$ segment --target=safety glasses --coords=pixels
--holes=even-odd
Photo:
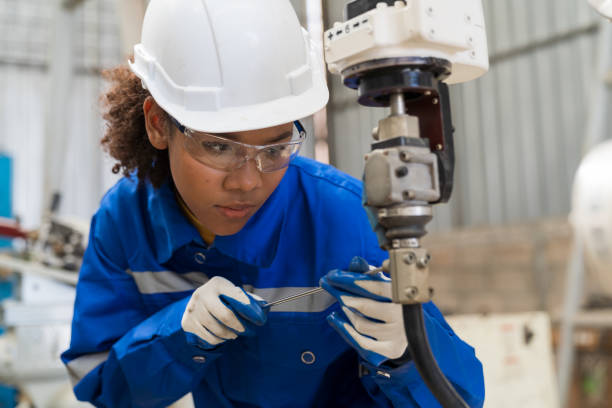
[[[205,165],[215,169],[230,172],[240,168],[249,160],[253,160],[260,172],[269,173],[287,167],[292,159],[297,155],[302,144],[306,137],[306,132],[299,121],[295,121],[292,134],[287,134],[287,138],[291,138],[289,142],[280,143],[258,146],[239,142],[208,133],[195,131],[187,128],[171,117],[172,122],[184,136],[184,145],[189,154],[196,160]]]

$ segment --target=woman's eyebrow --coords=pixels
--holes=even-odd
[[[292,131],[286,131],[279,135],[272,138],[264,143],[264,145],[277,143],[284,139],[288,138],[294,135]],[[220,135],[215,135],[229,140],[236,141],[240,141],[238,136],[234,134],[218,134]]]
[[[291,132],[287,131],[279,135],[268,141],[267,142],[266,144],[271,144],[279,142],[282,140],[292,136],[293,134],[293,132]]]

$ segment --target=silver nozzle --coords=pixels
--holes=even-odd
[[[406,112],[406,107],[403,93],[399,92],[391,95],[390,97],[390,101],[391,115],[393,116],[404,115]]]

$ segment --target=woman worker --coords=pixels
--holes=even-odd
[[[125,176],[105,196],[91,223],[89,244],[79,276],[70,348],[62,355],[78,398],[100,407],[164,407],[190,392],[197,407],[438,407],[409,358],[400,305],[390,303],[390,280],[381,273],[370,277],[360,273],[386,259],[361,205],[362,183],[328,166],[296,156],[306,135],[299,121],[326,106],[328,94],[320,64],[288,0],[152,0],[147,9],[141,38],[129,67],[119,67],[106,74],[112,85],[105,96],[107,128],[102,142]],[[484,394],[482,368],[472,348],[458,338],[431,302],[423,307],[431,346],[444,373],[473,408],[482,406]],[[320,285],[320,279],[327,292],[270,308],[262,304]]]

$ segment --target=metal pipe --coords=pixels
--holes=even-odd
[[[391,116],[405,115],[406,111],[406,107],[403,93],[399,92],[391,95],[390,100]]]

